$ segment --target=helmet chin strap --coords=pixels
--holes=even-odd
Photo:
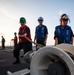
[[[69,24],[71,22],[69,18]]]

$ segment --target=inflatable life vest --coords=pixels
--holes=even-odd
[[[29,27],[25,25],[24,27],[20,27],[19,30],[19,34],[21,35],[25,34],[25,31],[28,27],[29,29]],[[28,40],[24,37],[20,38],[22,37],[19,37],[19,42],[28,42]],[[31,35],[30,32],[27,36],[31,41]]]
[[[37,40],[42,41],[44,41],[46,37],[45,28],[45,26],[43,24],[41,27],[39,26],[36,27],[36,36]]]
[[[58,44],[65,43],[66,43],[70,44],[71,42],[71,28],[68,26],[66,26],[63,30],[61,26],[62,25],[56,27],[56,31],[58,38]]]

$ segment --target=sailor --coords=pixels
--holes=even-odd
[[[34,42],[35,42],[44,46],[46,46],[48,34],[48,30],[46,26],[43,24],[43,20],[44,21],[42,17],[39,17],[38,20],[39,25],[36,27],[35,33]],[[36,50],[38,50],[38,44],[36,47]]]
[[[17,33],[15,31],[14,35],[14,39],[11,40],[14,41],[14,48],[15,48],[18,42]]]
[[[21,49],[25,50],[24,51],[24,54],[27,53],[27,52],[32,50],[32,43],[28,41],[25,37],[26,37],[31,40],[31,36],[30,29],[26,24],[26,19],[23,17],[20,18],[20,23],[21,27],[20,25],[18,36],[19,36],[19,42],[15,48],[14,48],[13,52],[14,56],[16,59],[16,61],[12,64],[16,64],[20,63],[19,54]]]
[[[55,41],[55,45],[63,43],[69,44],[73,44],[73,32],[71,28],[68,24],[68,20],[70,23],[70,20],[67,14],[62,14],[60,20],[60,25],[56,26],[55,29],[54,37]]]
[[[5,39],[2,35],[2,42],[1,40],[2,45],[2,49],[5,49]]]

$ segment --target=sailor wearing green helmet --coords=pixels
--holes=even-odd
[[[19,36],[19,42],[13,51],[14,56],[16,59],[16,61],[12,64],[16,64],[20,63],[19,57],[19,53],[22,48],[24,50],[24,54],[27,52],[32,50],[32,43],[28,41],[25,37],[26,37],[31,40],[31,36],[30,29],[26,24],[26,19],[23,17],[21,17],[20,19],[20,23],[21,27],[20,25],[18,36]]]
[[[14,39],[11,40],[14,42],[14,48],[15,48],[18,42],[17,34],[18,33],[14,32]]]

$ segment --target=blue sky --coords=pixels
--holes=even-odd
[[[38,18],[38,17],[42,16],[44,19],[44,24],[47,26],[49,33],[47,45],[53,45],[54,43],[54,38],[53,40],[54,34],[55,26],[59,25],[61,23],[59,22],[60,16],[61,14],[65,13],[69,15],[71,22],[70,24],[69,22],[69,24],[74,31],[74,25],[73,27],[74,21],[74,1],[72,0],[0,0],[0,36],[2,36],[3,35],[6,39],[6,45],[10,45],[10,42],[11,40],[14,36],[14,32],[18,32],[18,30],[20,26],[19,22],[19,18],[23,16],[24,17],[26,18],[27,22],[26,26],[27,24],[30,27],[32,36],[32,39],[34,39],[35,32],[35,28],[38,24],[37,20]]]

